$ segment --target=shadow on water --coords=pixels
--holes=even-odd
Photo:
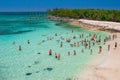
[[[77,31],[81,31],[82,29],[82,31],[87,29],[84,29],[84,28],[73,25],[72,25],[67,22],[56,22],[56,24],[54,25],[59,26],[65,29],[70,30],[72,29]]]
[[[71,25],[68,22],[56,22],[56,24],[55,24],[56,26],[60,26],[65,28],[78,28],[77,26]],[[80,27],[79,28],[80,28]]]
[[[1,32],[0,30],[0,35],[5,35],[16,34],[20,34],[30,32],[35,31],[33,30],[24,30],[13,32],[15,31],[9,30],[2,30]]]

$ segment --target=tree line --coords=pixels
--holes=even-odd
[[[49,10],[51,9],[47,10],[48,14],[53,15],[51,16],[65,17],[69,18],[82,19],[87,19],[98,20],[111,21],[120,22],[120,10],[109,10],[95,9],[64,9],[60,8],[62,9],[55,8],[57,9]]]

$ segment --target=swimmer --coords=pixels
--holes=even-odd
[[[49,53],[49,55],[52,55],[52,50],[50,48]]]
[[[74,47],[76,47],[76,43],[74,43]]]
[[[64,46],[63,45],[63,42],[61,42],[60,47]]]
[[[102,51],[102,46],[99,46],[99,53],[103,52]]]
[[[94,41],[93,43],[93,47],[95,45]]]
[[[117,42],[115,42],[115,50],[117,47]]]
[[[101,41],[102,40],[98,40],[97,42],[99,46],[101,42]]]
[[[55,36],[57,36],[57,33],[55,33]]]
[[[85,49],[86,48],[87,48],[88,45],[86,41],[84,44]]]
[[[76,39],[76,36],[73,36],[73,39]]]
[[[108,51],[110,51],[110,43],[108,46]]]
[[[20,44],[19,47],[19,51],[23,50],[22,49]]]
[[[76,51],[74,49],[74,55],[76,55]]]
[[[92,55],[92,48],[90,51],[90,55]]]
[[[109,40],[111,40],[111,35],[109,35]]]
[[[68,56],[70,56],[70,51],[68,51]]]
[[[30,41],[28,39],[27,43],[30,44]]]
[[[71,39],[66,39],[66,42],[71,42]]]
[[[57,53],[55,53],[55,58],[57,58]]]
[[[82,39],[84,36],[84,34],[82,34]]]
[[[59,61],[61,57],[59,53],[57,57],[58,59]]]
[[[114,41],[114,35],[113,33],[112,38]]]
[[[81,38],[82,38],[81,34],[80,37]]]
[[[95,40],[93,36],[91,39],[91,41],[94,41]]]
[[[106,39],[104,39],[104,46],[106,43]]]

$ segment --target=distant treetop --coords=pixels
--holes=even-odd
[[[62,9],[55,8],[57,9],[50,10],[50,8],[47,12],[51,15],[54,16],[62,17],[66,17],[78,19],[87,19],[98,20],[111,21],[120,22],[120,10],[109,10],[95,9],[64,9],[60,8]]]

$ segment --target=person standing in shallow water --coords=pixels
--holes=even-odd
[[[68,51],[68,56],[70,56],[70,51]]]
[[[76,51],[74,49],[74,55],[76,55]]]
[[[63,42],[61,42],[60,47],[64,46],[63,45]]]
[[[55,33],[55,36],[57,36],[57,33]]]
[[[117,47],[117,42],[115,42],[115,50]]]
[[[19,47],[19,51],[23,50],[22,49],[20,44]]]
[[[59,61],[61,59],[61,57],[59,53],[57,57]]]
[[[57,53],[55,53],[55,58],[57,58]]]
[[[108,46],[108,51],[110,51],[110,43]]]
[[[30,44],[30,41],[28,39],[27,43]]]
[[[50,48],[49,53],[49,55],[52,55],[52,50]]]
[[[103,52],[102,51],[102,46],[99,46],[99,53]]]

